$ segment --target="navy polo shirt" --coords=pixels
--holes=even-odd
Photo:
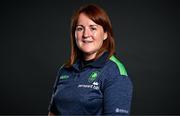
[[[70,68],[61,67],[58,72],[51,100],[49,107],[49,111],[56,114],[65,115],[124,115],[122,114],[128,115],[130,112],[131,101],[132,95],[132,84],[123,65],[114,55],[108,58],[108,52],[106,52],[96,60],[82,67],[82,62],[79,60],[76,61],[74,65]]]

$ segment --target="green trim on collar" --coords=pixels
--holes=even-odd
[[[110,60],[114,62],[114,64],[115,62],[118,67],[120,74],[123,75],[128,76],[125,68],[123,64],[122,64],[114,55],[110,57]]]

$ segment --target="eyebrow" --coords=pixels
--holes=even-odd
[[[97,26],[99,26],[95,24],[93,25],[89,25],[89,27]],[[75,27],[80,26],[85,27],[82,25],[75,25],[77,26]]]

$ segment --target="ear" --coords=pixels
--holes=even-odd
[[[103,40],[106,40],[108,35],[107,32],[104,32],[104,36]]]

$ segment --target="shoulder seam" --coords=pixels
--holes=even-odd
[[[119,70],[120,75],[128,76],[127,72],[123,64],[113,55],[109,58],[110,60],[110,61],[114,62],[117,66]]]

